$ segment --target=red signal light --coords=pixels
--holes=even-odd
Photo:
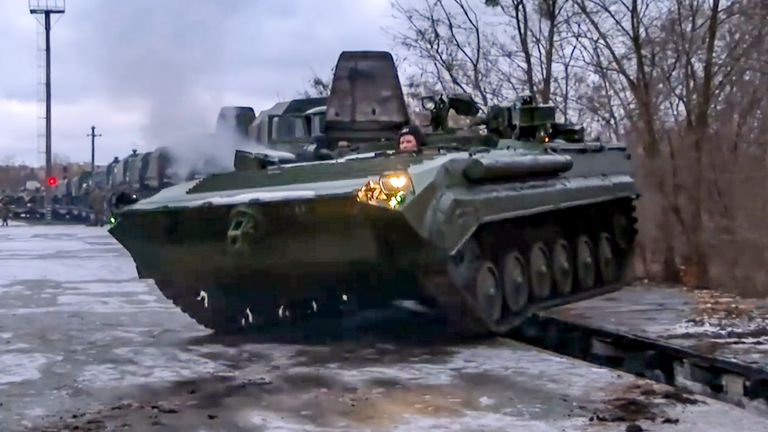
[[[57,178],[54,176],[48,178],[48,185],[51,186],[56,186],[58,182]]]

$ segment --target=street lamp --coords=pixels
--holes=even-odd
[[[45,129],[46,145],[46,178],[52,178],[51,127],[51,68],[50,59],[51,55],[50,43],[51,15],[56,14],[63,14],[65,11],[65,0],[29,0],[29,10],[32,15],[43,16],[43,24],[45,31],[45,62],[46,66],[45,79],[45,90],[46,102],[45,115],[46,125]],[[53,191],[53,186],[49,181],[45,191],[46,220],[51,221],[51,210]]]

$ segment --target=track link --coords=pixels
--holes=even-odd
[[[236,308],[233,300],[219,289],[202,284],[167,279],[169,280],[155,280],[156,284],[163,294],[187,315],[201,325],[216,332],[227,333],[236,332],[240,327],[236,311],[240,308]]]
[[[460,334],[467,336],[482,336],[490,333],[505,334],[536,312],[602,295],[619,289],[628,279],[634,241],[637,234],[634,200],[623,199],[592,206],[563,210],[485,225],[480,227],[475,233],[451,259],[446,268],[433,268],[423,275],[421,287],[436,300]],[[516,297],[528,299],[524,305],[514,310],[510,309],[510,292],[504,293],[505,284],[509,284],[504,275],[505,258],[511,254],[524,259],[526,274],[512,285],[518,290]],[[571,278],[561,276],[560,280],[570,280],[571,286],[558,287],[554,278],[552,260],[554,246],[567,244]],[[490,278],[479,273],[496,274],[496,290],[482,288],[480,283],[487,285]],[[606,264],[605,256],[613,257],[614,265]],[[582,251],[591,249],[590,254],[578,253],[580,243]],[[507,278],[516,272],[507,272]]]
[[[206,283],[201,278],[187,279],[175,278],[154,281],[161,292],[183,312],[199,324],[217,333],[228,334],[257,330],[281,324],[294,324],[305,321],[309,318],[335,318],[341,316],[347,309],[355,309],[354,298],[350,298],[345,295],[333,296],[337,291],[328,292],[325,297],[311,298],[300,300],[284,300],[278,294],[261,292],[257,294],[246,290]]]

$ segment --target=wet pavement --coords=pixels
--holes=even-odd
[[[544,315],[597,328],[606,329],[663,341],[671,345],[689,349],[706,356],[714,356],[752,367],[764,369],[768,374],[768,299],[750,299],[707,290],[694,290],[673,286],[664,287],[645,284],[637,284],[615,293],[548,311]]]
[[[461,342],[449,337],[438,319],[401,310],[382,311],[342,323],[321,323],[297,330],[250,337],[224,338],[210,335],[161,296],[151,281],[138,280],[131,259],[102,228],[71,226],[28,226],[17,223],[0,231],[0,430],[273,431],[451,430],[456,431],[624,431],[627,426],[656,431],[768,431],[765,419],[714,400],[682,394],[671,388],[502,339]]]

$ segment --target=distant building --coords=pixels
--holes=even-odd
[[[33,180],[30,180],[26,181],[23,187],[24,190],[30,191],[35,190],[42,187],[40,183],[37,181]]]

